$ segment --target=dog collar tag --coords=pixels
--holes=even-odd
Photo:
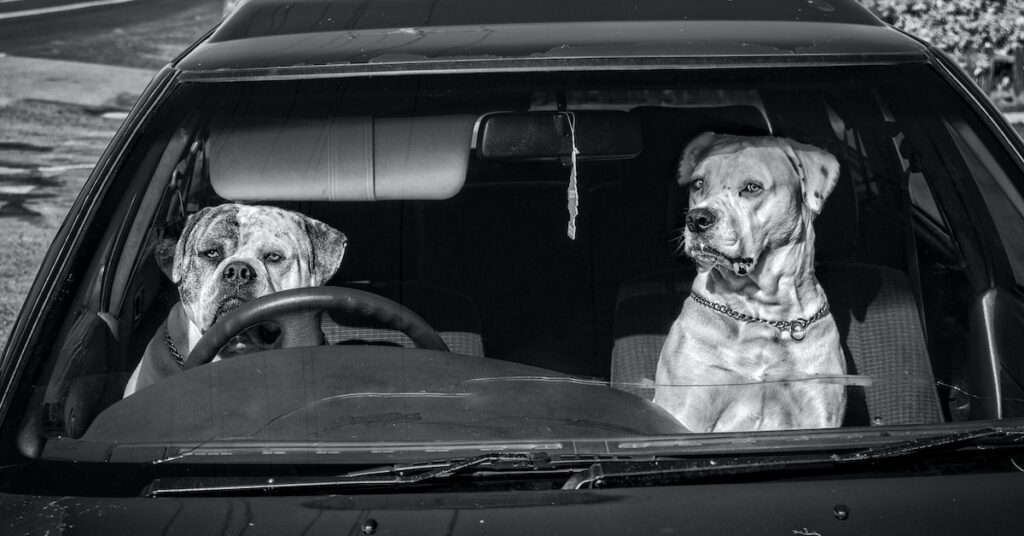
[[[796,341],[802,341],[806,335],[807,321],[803,319],[797,319],[792,321],[789,329],[792,339]]]

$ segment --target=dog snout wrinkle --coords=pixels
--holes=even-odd
[[[256,271],[250,264],[243,262],[237,261],[229,264],[225,267],[222,273],[222,277],[225,282],[234,286],[239,287],[250,284],[257,279]]]
[[[713,211],[705,208],[697,208],[691,210],[686,213],[685,221],[687,227],[691,232],[698,233],[704,232],[711,228],[717,219]]]

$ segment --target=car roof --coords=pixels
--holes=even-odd
[[[518,0],[503,2],[464,0],[245,0],[224,22],[176,63],[180,70],[200,73],[318,71],[329,70],[366,72],[482,68],[530,68],[560,60],[576,65],[613,59],[656,63],[674,59],[739,59],[774,62],[828,58],[869,61],[896,56],[923,56],[924,45],[889,27],[854,0],[626,0],[606,2],[587,0]]]

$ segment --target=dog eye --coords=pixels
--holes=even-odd
[[[210,249],[202,252],[202,256],[203,255],[208,258],[213,259],[219,258],[220,254],[219,250],[214,248],[215,249]]]
[[[704,179],[695,179],[689,183],[689,188],[694,191],[702,189],[704,183]]]
[[[753,183],[749,183],[744,187],[743,192],[753,194],[757,194],[763,191],[765,189],[759,184]]]
[[[265,255],[264,259],[270,262],[276,262],[281,261],[282,257],[279,253],[275,252],[272,252]]]

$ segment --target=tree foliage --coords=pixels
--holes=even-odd
[[[994,54],[1011,54],[1019,45],[1024,44],[1024,0],[859,0],[863,4],[870,8],[887,22],[927,41],[948,53],[965,68],[976,75],[991,66]]]

